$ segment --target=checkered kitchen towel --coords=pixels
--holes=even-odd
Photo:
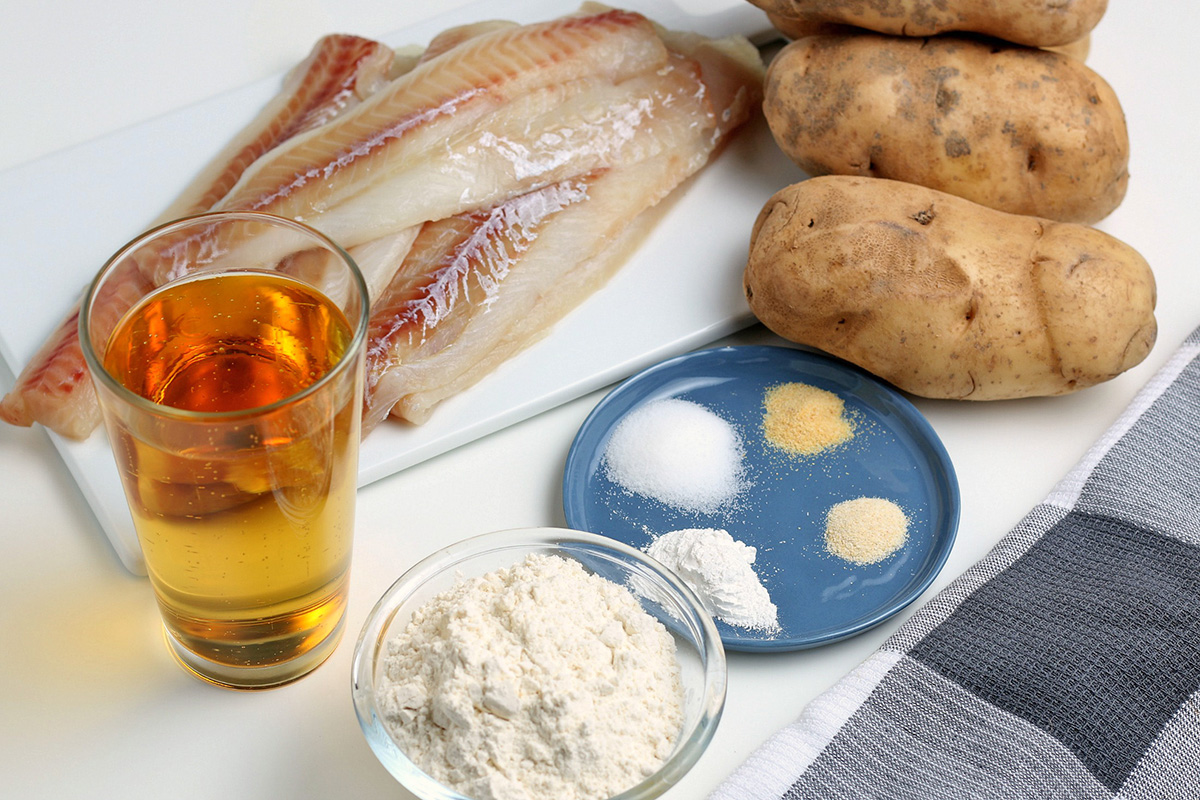
[[[774,735],[713,794],[710,800],[910,798],[914,800],[1030,798],[1200,798],[1200,333],[1197,329],[1067,477],[981,561],[923,606],[879,651],[807,707],[797,721]]]

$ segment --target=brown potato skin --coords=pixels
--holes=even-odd
[[[768,12],[767,16],[772,25],[786,37],[793,40],[814,35],[838,34],[845,35],[864,32],[864,29],[836,23],[817,22],[782,16]],[[1045,47],[1050,50],[1068,55],[1080,61],[1086,61],[1090,51],[1091,34],[1086,34],[1081,38],[1065,44]]]
[[[811,36],[788,43],[772,61],[765,82],[764,112],[774,138],[785,154],[810,175],[858,175],[907,181],[942,190],[1006,212],[1090,224],[1107,216],[1124,199],[1128,182],[1129,142],[1124,113],[1110,85],[1080,61],[1060,53],[958,36],[909,39],[872,34]]]
[[[1066,394],[1110,379],[1143,361],[1156,340],[1155,283],[1150,267],[1137,251],[1111,236],[1088,226],[1002,213],[926,187],[883,179],[830,176],[801,181],[774,194],[755,221],[744,279],[745,294],[754,315],[777,335],[847,360],[915,395],[932,398],[991,400]]]
[[[1062,45],[1046,47],[1048,49],[1073,58],[1081,62],[1085,62],[1090,54],[1091,42],[1090,34],[1076,41]]]
[[[954,32],[973,32],[1033,47],[1057,46],[1076,41],[1089,33],[1098,23],[1107,9],[1107,0],[869,0],[749,0],[755,5],[764,10],[782,32],[790,28],[801,30],[822,24],[849,25],[891,35],[921,37]]]
[[[768,11],[767,16],[770,23],[781,33],[788,38],[793,40],[815,35],[821,35],[840,34],[844,35],[864,32],[864,29],[842,24],[802,19],[781,15]]]

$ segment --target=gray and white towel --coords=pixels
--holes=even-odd
[[[797,721],[775,734],[711,795],[710,800],[910,798],[914,800],[1032,798],[1200,798],[1200,332],[1194,332],[1066,478],[980,561],[917,611],[873,656],[808,705]]]

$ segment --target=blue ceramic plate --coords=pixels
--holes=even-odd
[[[944,565],[955,538],[960,512],[959,490],[953,467],[941,442],[922,415],[897,391],[849,364],[821,355],[785,347],[745,346],[702,350],[662,362],[628,379],[606,396],[586,419],[569,450],[563,482],[564,510],[569,527],[605,535],[642,549],[657,535],[682,528],[724,528],[736,539],[757,548],[756,571],[778,608],[781,630],[770,634],[716,622],[726,648],[744,651],[795,650],[830,643],[867,630],[901,610],[921,595]],[[731,507],[708,515],[679,511],[650,498],[630,493],[607,478],[601,462],[612,430],[628,413],[649,402],[670,397],[699,403],[734,425],[743,440],[749,487]],[[770,387],[796,381],[837,393],[857,426],[852,440],[813,456],[793,456],[768,443],[763,434],[764,395]],[[882,497],[897,503],[909,517],[909,538],[901,550],[877,564],[858,565],[829,554],[824,545],[824,516],[832,504],[862,496]]]

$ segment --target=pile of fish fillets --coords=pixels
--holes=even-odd
[[[160,222],[205,211],[250,210],[292,218],[316,228],[348,250],[364,273],[371,298],[363,435],[390,415],[416,424],[425,420],[440,401],[468,387],[542,334],[613,275],[655,219],[654,208],[712,158],[759,106],[763,66],[757,50],[741,37],[718,39],[665,30],[637,13],[587,5],[576,14],[529,25],[489,21],[446,30],[419,52],[401,51],[352,35],[327,35],[287,77],[278,96],[209,164],[160,217]],[[85,439],[101,419],[80,346],[77,306],[33,359],[0,405],[0,417],[16,425],[42,424],[69,438]],[[122,263],[121,294],[140,297],[195,266],[198,261],[159,258]],[[235,263],[248,242],[225,241],[200,248]]]

